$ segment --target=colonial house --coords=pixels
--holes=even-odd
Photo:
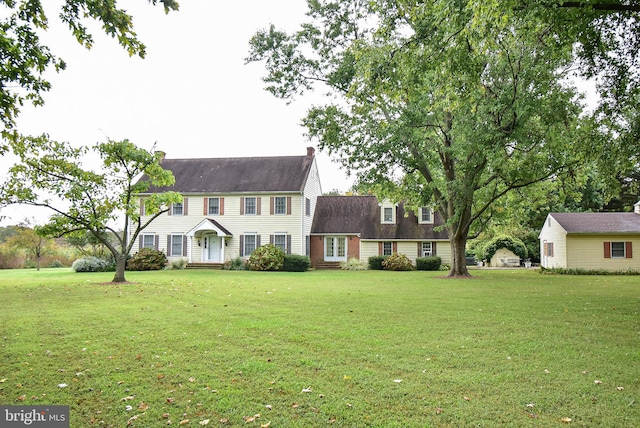
[[[624,213],[549,213],[539,235],[541,251],[541,266],[547,268],[574,268],[614,270],[640,270],[640,254],[634,255],[634,246],[637,254],[640,247],[640,201],[634,206],[634,212]]]
[[[317,202],[311,232],[311,264],[315,267],[330,267],[353,257],[365,263],[371,256],[401,253],[409,257],[415,265],[416,257],[441,256],[443,263],[451,263],[451,253],[447,232],[437,227],[443,225],[442,218],[429,207],[421,207],[418,213],[405,209],[404,204],[395,204],[388,201],[379,202],[375,196],[319,196]]]
[[[317,198],[321,193],[321,186],[313,147],[309,147],[305,156],[287,156],[195,159],[165,159],[160,163],[163,168],[172,171],[175,178],[175,185],[164,188],[150,188],[147,193],[139,195],[142,218],[144,223],[144,199],[155,192],[174,191],[183,195],[183,202],[169,207],[169,211],[153,221],[139,237],[138,245],[134,247],[134,252],[141,248],[150,247],[165,252],[169,260],[186,259],[191,263],[220,264],[238,257],[248,257],[255,248],[270,242],[291,254],[310,255],[310,234]]]

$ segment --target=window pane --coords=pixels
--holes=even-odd
[[[143,248],[155,248],[155,237],[156,236],[147,234],[143,236]]]
[[[334,238],[325,238],[325,255],[328,257],[333,257],[334,255],[334,247],[333,242],[334,244]]]
[[[383,245],[383,255],[392,255],[392,243],[390,242],[384,242]]]
[[[345,257],[346,253],[346,238],[344,237],[339,237],[341,238],[337,238],[337,253],[338,257]]]
[[[249,198],[245,198],[245,209],[244,213],[247,214],[256,214],[256,198],[254,197],[247,197]]]
[[[611,242],[611,257],[614,258],[624,258],[625,256],[625,243],[623,242]]]
[[[183,242],[183,238],[182,235],[172,235],[172,240],[171,238],[172,243],[171,248],[171,255],[176,256],[180,256],[183,254],[183,250],[182,246]]]
[[[386,208],[385,206],[384,211],[384,217],[383,221],[386,222],[392,222],[393,220],[392,212],[392,208]]]
[[[421,211],[422,211],[421,216],[421,221],[424,222],[431,222],[431,209],[426,207],[423,207]]]
[[[282,234],[279,234],[274,236],[274,244],[275,246],[280,248],[281,249],[286,253],[286,235]]]
[[[181,203],[174,203],[172,206],[173,211],[172,212],[173,215],[182,215],[183,213],[183,204]]]
[[[244,235],[244,252],[245,256],[249,256],[256,248],[256,235]]]
[[[275,214],[286,214],[287,210],[286,203],[286,197],[276,197],[275,200]]]
[[[431,242],[423,242],[422,245],[422,256],[425,257],[430,257],[432,254],[432,246]]]
[[[216,215],[219,214],[219,198],[209,198],[208,203],[209,204],[208,209],[208,214],[212,215]]]

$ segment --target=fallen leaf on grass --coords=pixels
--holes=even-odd
[[[269,428],[271,426],[271,422],[270,421],[268,422],[259,426],[262,428]]]
[[[619,391],[625,390],[624,389],[624,387],[620,386],[619,385],[616,389]]]
[[[173,404],[175,401],[175,399],[173,398],[167,398],[166,401],[168,404]]]
[[[536,419],[538,416],[537,415],[533,413],[529,413],[528,416],[529,418]]]
[[[179,423],[179,425],[185,425],[189,423],[189,419],[184,419],[185,420],[181,420]]]
[[[191,377],[187,380],[192,383],[196,381],[196,378],[192,377]]]
[[[146,403],[142,402],[139,405],[138,410],[143,411],[147,411],[145,410],[149,409],[150,405]]]
[[[68,385],[64,383],[61,383],[56,386],[59,388],[66,388]]]
[[[206,419],[199,422],[199,424],[203,426],[204,426],[208,425],[210,421],[209,419]]]
[[[303,388],[301,392],[302,393],[311,393],[312,391],[312,389],[310,388]]]
[[[229,423],[229,418],[223,418],[218,421],[222,424],[226,424]]]
[[[466,401],[471,401],[471,398],[466,396],[465,396],[462,398]]]
[[[18,401],[22,402],[26,400],[27,396],[26,398],[26,395],[22,395],[18,397],[17,400]]]
[[[531,408],[535,407],[535,404],[534,403],[530,403],[526,405],[527,408]]]
[[[396,379],[392,381],[396,383],[400,383],[403,381],[400,379]]]
[[[602,381],[598,380],[594,380],[594,384],[598,385],[602,384]]]
[[[245,422],[246,423],[250,423],[255,422],[256,419],[260,418],[261,415],[259,414],[257,414],[253,416],[244,416],[243,419]]]
[[[127,396],[122,398],[121,401],[129,401],[134,399],[136,397],[132,395],[131,396]]]
[[[4,379],[0,379],[0,383],[4,383],[9,379],[6,378],[2,378]]]
[[[443,409],[438,407],[435,411],[436,411],[436,415],[437,413],[438,415],[442,413],[443,411]]]
[[[127,422],[127,426],[130,426],[134,421],[138,419],[139,416],[137,415],[135,415],[130,418],[129,419]]]
[[[571,423],[572,421],[572,419],[568,417],[565,417],[560,420],[564,423]]]
[[[272,410],[272,406],[270,404],[266,404],[268,405],[265,405],[265,408],[269,410]]]

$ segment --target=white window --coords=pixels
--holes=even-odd
[[[429,207],[421,207],[419,211],[419,223],[422,224],[430,224],[434,222],[433,219],[433,210]]]
[[[614,258],[624,258],[626,257],[625,246],[625,242],[611,242],[611,257]]]
[[[209,198],[208,201],[208,214],[211,215],[218,215],[220,212],[220,198]]]
[[[173,203],[172,206],[172,215],[176,215],[179,216],[183,215],[183,203]]]
[[[347,256],[347,244],[346,237],[325,237],[325,254],[324,261],[342,261],[346,260]]]
[[[383,250],[382,255],[384,256],[388,256],[392,255],[392,242],[383,242]]]
[[[286,206],[287,198],[285,197],[275,197],[274,208],[274,210],[275,214],[279,214],[283,215],[283,214],[287,215],[287,204]]]
[[[246,256],[250,256],[253,251],[257,248],[257,235],[255,234],[245,234],[244,237],[243,250],[243,254]]]
[[[422,257],[431,257],[433,253],[432,250],[432,243],[430,242],[422,242],[422,246],[421,251]]]
[[[311,202],[310,198],[305,198],[305,214],[306,216],[310,216],[311,214]]]
[[[256,210],[257,203],[256,205],[256,197],[247,197],[245,198],[244,207],[244,214],[247,215],[256,215],[257,211]]]
[[[169,255],[176,256],[182,256],[183,254],[183,235],[177,234],[173,235],[171,235],[171,254]]]
[[[384,207],[383,210],[383,222],[386,223],[392,223],[393,221],[393,208],[389,207]]]
[[[142,244],[142,248],[149,248],[154,249],[155,247],[155,235],[151,234],[145,234],[143,235]]]
[[[287,235],[285,234],[275,234],[274,236],[274,240],[273,244],[281,249],[286,253],[287,253],[287,245],[286,247],[287,241]]]

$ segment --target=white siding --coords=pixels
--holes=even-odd
[[[315,157],[310,168],[309,176],[307,178],[300,201],[301,207],[301,216],[302,220],[301,229],[301,242],[295,253],[306,255],[306,242],[305,237],[310,235],[316,205],[317,197],[322,195],[321,183],[316,161]],[[311,209],[309,215],[306,215],[306,201],[307,197],[310,201],[310,207]]]
[[[542,228],[539,236],[540,242],[540,255],[541,265],[546,268],[563,268],[567,267],[567,239],[566,232],[558,222],[550,215],[548,215]],[[553,243],[553,256],[544,256],[544,243]]]

